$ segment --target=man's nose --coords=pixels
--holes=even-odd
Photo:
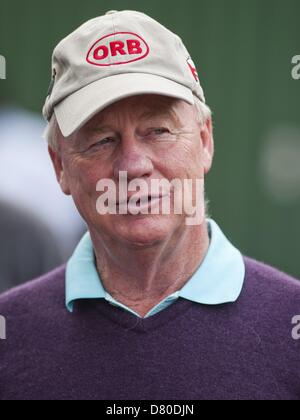
[[[131,144],[122,150],[120,155],[114,164],[114,175],[115,179],[119,179],[119,172],[126,171],[128,176],[128,180],[138,179],[151,176],[153,169],[153,165],[151,159],[135,146]]]

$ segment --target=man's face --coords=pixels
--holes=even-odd
[[[62,188],[66,194],[71,194],[79,211],[87,223],[91,233],[112,241],[116,241],[131,245],[147,246],[165,240],[177,231],[184,228],[186,214],[175,214],[173,204],[171,204],[171,214],[149,214],[127,215],[115,214],[100,215],[95,208],[100,194],[95,188],[100,180],[107,179],[113,180],[118,188],[119,184],[119,172],[127,171],[128,182],[136,179],[146,181],[150,188],[151,180],[166,180],[170,182],[175,179],[202,180],[211,167],[213,152],[213,144],[211,123],[210,119],[203,128],[197,121],[195,108],[183,101],[156,95],[142,95],[119,101],[98,114],[69,139],[60,138],[60,154],[51,151],[51,156],[54,162],[58,178]],[[161,200],[154,202],[161,207]]]

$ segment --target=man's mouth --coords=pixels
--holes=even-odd
[[[151,209],[162,201],[162,199],[170,195],[168,194],[162,194],[158,195],[152,195],[137,197],[134,195],[127,197],[127,200],[121,201],[122,202],[117,202],[117,207],[121,207],[122,206],[128,209],[129,212],[133,211],[135,212],[139,210],[142,211],[142,210]]]
[[[166,196],[166,195],[161,194],[159,195],[153,195],[143,196],[137,197],[136,194],[134,194],[132,195],[127,197],[127,199],[122,201],[118,201],[117,204],[118,205],[122,205],[126,204],[128,205],[132,199],[132,204],[133,202],[136,204],[142,204],[156,200],[160,199]],[[133,198],[134,196],[134,200]]]

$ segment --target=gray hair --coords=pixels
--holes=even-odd
[[[60,130],[54,112],[49,123],[48,123],[43,136],[47,141],[49,146],[54,150],[57,151],[59,147],[58,139],[60,134]],[[212,113],[211,109],[196,96],[194,95],[195,108],[196,108],[197,121],[202,128],[204,126],[208,119],[212,117]]]
[[[47,125],[43,134],[43,138],[47,141],[49,146],[54,150],[57,151],[58,149],[58,137],[60,133],[59,127],[57,121],[55,114],[53,113],[52,117]]]
[[[198,97],[194,95],[194,99],[195,105],[196,110],[197,120],[201,127],[203,127],[209,118],[210,119],[212,116],[212,112],[208,105],[201,101]]]

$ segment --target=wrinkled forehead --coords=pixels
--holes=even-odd
[[[165,96],[157,95],[140,95],[138,96],[133,96],[119,101],[107,107],[92,118],[83,128],[88,130],[92,129],[96,126],[101,126],[116,123],[126,117],[139,122],[156,119],[167,119],[175,125],[181,125],[185,117],[188,110],[191,111],[193,107],[182,100]]]

